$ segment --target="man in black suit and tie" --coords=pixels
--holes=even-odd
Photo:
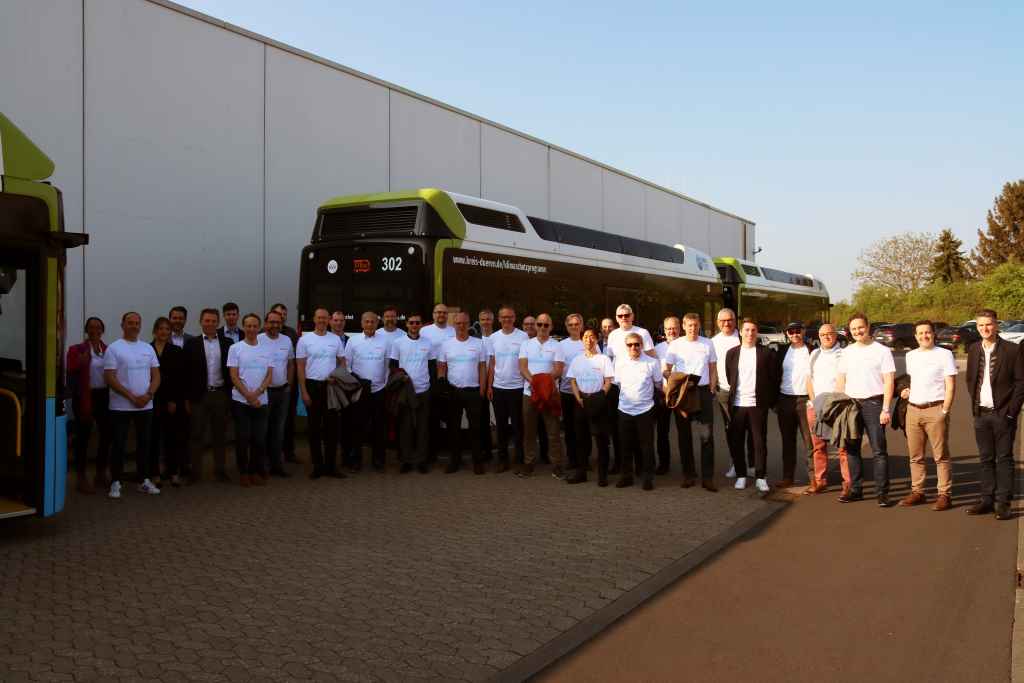
[[[1024,358],[1018,345],[998,337],[997,314],[992,309],[983,309],[976,314],[976,324],[981,340],[972,344],[968,350],[966,378],[970,395],[976,440],[980,457],[980,501],[966,510],[969,515],[980,515],[994,512],[997,519],[1004,520],[1010,519],[1010,503],[1013,493],[1014,460],[1013,447],[1018,415],[1024,402]]]
[[[778,365],[771,350],[758,343],[758,323],[750,318],[744,319],[740,330],[741,344],[727,351],[725,360],[726,374],[730,388],[729,403],[731,414],[727,435],[733,463],[737,475],[735,489],[746,488],[748,473],[745,452],[746,434],[750,434],[753,440],[756,486],[761,493],[768,493],[770,489],[766,475],[766,422],[769,411],[776,401],[780,380],[777,373]]]
[[[202,335],[189,339],[184,346],[184,363],[186,394],[185,406],[190,418],[191,429],[190,440],[191,464],[190,480],[193,484],[201,479],[203,454],[207,428],[213,445],[216,479],[222,482],[231,482],[225,470],[226,456],[225,441],[229,415],[231,382],[227,364],[228,351],[232,343],[229,338],[219,333],[218,326],[220,316],[216,309],[208,308],[202,311],[200,318]]]

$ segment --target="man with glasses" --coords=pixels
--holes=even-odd
[[[531,339],[537,336],[536,324],[536,317],[528,315],[523,319],[522,326],[523,330],[527,335]]]
[[[774,485],[779,489],[791,488],[794,483],[796,460],[796,436],[799,429],[805,454],[809,482],[814,482],[813,447],[807,417],[807,386],[810,373],[810,353],[804,341],[804,326],[801,321],[789,322],[786,328],[788,343],[776,353],[777,364],[776,376],[780,378],[780,388],[775,408],[782,440],[783,460],[783,479]]]
[[[712,493],[718,491],[714,481],[714,412],[712,396],[717,392],[717,357],[712,342],[700,335],[701,321],[698,313],[686,313],[683,318],[684,336],[672,342],[667,351],[664,364],[664,375],[667,379],[673,372],[699,377],[696,389],[698,393],[700,409],[695,413],[685,415],[680,412],[674,413],[683,472],[682,488],[689,488],[695,484],[697,475],[693,450],[693,426],[695,422],[701,453],[701,486]]]
[[[737,327],[736,313],[731,308],[723,308],[718,312],[716,320],[719,331],[711,340],[715,350],[716,356],[719,361],[716,365],[718,379],[715,397],[718,408],[726,433],[728,433],[731,412],[729,403],[730,387],[725,370],[724,360],[728,351],[741,343],[740,337]],[[752,435],[747,432],[747,459],[748,469],[754,467],[754,452]],[[730,467],[726,474],[727,478],[735,478],[737,474],[734,466],[730,463]]]
[[[642,344],[642,352],[652,358],[657,358],[652,337],[646,329],[634,324],[634,312],[630,305],[623,303],[616,308],[616,318],[619,327],[609,332],[605,348],[605,354],[611,358],[616,369],[630,356],[625,341],[629,334],[634,333],[640,336]],[[613,448],[613,459],[609,474],[619,474],[622,463],[620,456],[622,452],[619,436],[616,424],[610,424],[609,428],[611,432]],[[608,394],[608,400],[610,404],[609,414],[615,416],[616,423],[618,414],[617,408],[620,390],[617,381],[613,379],[612,387]]]
[[[519,367],[524,380],[523,405],[525,459],[523,467],[516,476],[527,477],[531,475],[538,455],[537,431],[538,425],[546,432],[549,450],[554,467],[552,474],[556,479],[565,479],[557,410],[554,414],[547,409],[549,402],[538,397],[538,402],[544,402],[539,408],[533,399],[533,393],[541,389],[537,375],[548,375],[552,382],[549,388],[553,393],[553,400],[558,401],[558,381],[563,372],[564,360],[561,347],[558,342],[550,337],[552,318],[544,312],[536,317],[537,336],[527,341],[521,346],[519,354]]]
[[[451,454],[446,473],[456,473],[461,467],[461,448],[460,443],[462,414],[466,413],[474,472],[479,475],[485,472],[480,450],[479,427],[481,402],[479,398],[485,394],[487,357],[483,342],[479,338],[469,337],[469,315],[463,311],[454,316],[455,336],[446,340],[441,344],[438,356],[437,374],[439,378],[446,378],[454,390],[448,404],[448,412],[446,418]]]
[[[619,359],[614,374],[620,389],[617,411],[622,444],[624,449],[622,472],[616,488],[631,487],[634,482],[634,470],[642,481],[642,490],[647,491],[653,490],[653,443],[655,392],[660,391],[662,383],[660,362],[641,352],[644,342],[640,334],[632,332],[626,334],[622,342],[626,349],[625,357]]]
[[[889,467],[885,427],[891,422],[891,402],[894,385],[895,363],[890,349],[872,338],[868,319],[864,313],[854,313],[849,320],[848,327],[855,342],[845,348],[839,362],[836,392],[848,394],[858,404],[862,423],[873,452],[877,503],[882,508],[890,507],[889,492]],[[840,503],[848,503],[863,500],[862,475],[861,439],[849,439],[846,444],[851,480],[850,491],[839,498]]]
[[[415,404],[411,406],[402,406],[398,418],[399,440],[401,463],[400,474],[408,473],[415,467],[422,473],[426,473],[431,469],[427,460],[429,444],[431,367],[437,356],[430,341],[422,337],[420,332],[424,317],[418,313],[411,313],[406,320],[406,335],[392,341],[389,357],[390,369],[401,369],[406,373],[412,383],[416,398]]]
[[[508,447],[511,440],[515,450],[515,463],[520,466],[524,462],[523,441],[523,379],[519,367],[519,352],[521,347],[529,338],[525,331],[515,328],[516,316],[515,310],[510,305],[499,308],[498,317],[501,327],[489,337],[488,396],[493,404],[497,427],[498,455],[496,471],[500,473],[507,471],[509,464]]]
[[[838,337],[835,327],[829,323],[821,324],[818,332],[820,345],[810,354],[809,367],[807,413],[808,424],[813,429],[816,419],[816,415],[813,403],[818,395],[835,392],[839,364],[842,354],[842,349],[837,343]],[[812,432],[814,478],[804,494],[810,495],[824,493],[827,488],[828,442]],[[843,482],[843,494],[849,494],[851,482],[845,446],[840,446],[838,454]]]
[[[578,468],[577,457],[577,445],[575,425],[575,413],[578,408],[575,397],[572,392],[571,380],[567,376],[567,370],[577,356],[583,353],[583,343],[581,337],[583,329],[583,317],[579,314],[573,313],[566,317],[565,324],[569,336],[559,342],[563,358],[563,371],[559,386],[562,412],[562,423],[565,436],[566,456],[568,466],[574,470]]]

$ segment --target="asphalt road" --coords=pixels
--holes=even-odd
[[[849,506],[836,503],[837,493],[800,498],[785,510],[538,677],[541,681],[712,681],[735,680],[782,681],[1008,681],[1014,600],[1017,524],[967,516],[963,506],[973,501],[977,488],[977,452],[965,401],[957,399],[950,431],[954,466],[954,509],[939,514],[928,507],[879,509],[874,502],[871,484],[864,490],[869,499]],[[896,497],[909,491],[905,438],[893,431],[888,432]],[[778,468],[777,428],[769,428],[775,440],[769,456]],[[934,487],[934,469],[929,467],[929,486]],[[724,448],[717,455],[725,468]]]

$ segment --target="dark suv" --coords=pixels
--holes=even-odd
[[[971,322],[966,324],[955,327],[949,327],[942,330],[937,334],[936,343],[939,346],[955,352],[957,348],[965,348],[970,344],[981,339],[974,322]]]
[[[915,336],[915,326],[911,323],[897,323],[895,324],[884,324],[879,326],[875,331],[873,335],[874,340],[896,350],[903,349],[915,349],[918,345]]]

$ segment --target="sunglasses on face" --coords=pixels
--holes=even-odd
[[[800,329],[796,329],[798,330],[788,330],[787,333],[791,335],[796,334],[802,334],[804,330]]]
[[[407,325],[422,325],[422,321],[420,320],[407,320]]]
[[[634,347],[638,348],[642,345],[639,343],[634,343],[627,343],[626,346],[630,348],[634,348]]]
[[[534,326],[544,328],[551,327],[551,323],[545,323],[539,322],[534,324],[536,325]]]
[[[631,314],[625,313],[621,313],[623,314],[617,314],[617,318],[627,318],[631,317]]]

